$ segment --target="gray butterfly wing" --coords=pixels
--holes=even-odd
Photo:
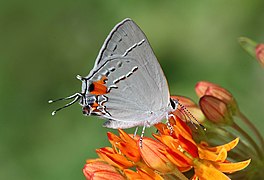
[[[107,38],[96,60],[94,68],[88,76],[88,78],[93,79],[98,74],[103,74],[109,71],[108,79],[106,84],[110,91],[106,96],[108,101],[104,103],[104,105],[109,113],[103,117],[111,119],[105,123],[105,127],[116,128],[127,128],[146,124],[146,122],[151,125],[165,117],[169,104],[169,92],[167,82],[163,72],[156,58],[146,37],[139,27],[130,19],[126,19],[116,25]]]

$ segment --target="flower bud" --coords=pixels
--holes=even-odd
[[[228,108],[226,103],[223,101],[213,96],[206,95],[202,97],[199,102],[200,107],[204,114],[208,119],[209,120],[217,124],[226,124],[230,125],[233,123],[233,119],[231,113]]]
[[[105,179],[106,177],[110,179],[121,180],[125,180],[125,178],[120,174],[118,172],[114,167],[102,161],[96,160],[92,161],[86,163],[83,169],[83,173],[87,180],[94,180]]]
[[[232,113],[232,115],[236,115],[238,112],[239,111],[238,106],[232,94],[227,90],[213,83],[208,82],[204,81],[201,81],[196,84],[195,90],[199,98],[205,95],[209,95],[217,98],[225,103],[230,109]]]
[[[177,167],[171,162],[170,162],[168,158],[162,153],[166,148],[166,146],[157,141],[154,140],[149,138],[144,138],[142,142],[142,148],[140,148],[140,151],[142,158],[147,165],[153,169],[154,169],[162,173],[166,173],[171,172]]]
[[[255,50],[257,43],[250,39],[246,37],[241,37],[238,39],[239,43],[244,50],[253,57],[255,58],[256,57],[255,54]]]
[[[258,44],[256,48],[256,57],[257,59],[264,68],[264,44]]]

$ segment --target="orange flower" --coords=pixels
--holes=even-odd
[[[87,161],[87,165],[86,163],[83,169],[83,172],[86,178],[86,179],[95,180],[99,180],[109,178],[109,179],[118,180],[125,180],[125,178],[119,173],[118,172],[114,167],[106,163],[101,160],[96,160],[98,159],[94,160]]]
[[[195,173],[192,179],[212,179],[212,177],[218,179],[226,179],[229,177],[223,173],[231,173],[243,169],[249,164],[250,160],[234,163],[227,161],[228,152],[236,146],[238,142],[238,138],[231,142],[221,146],[211,147],[205,142],[197,143],[193,140],[191,129],[178,117],[169,119],[171,127],[169,129],[166,124],[160,123],[155,125],[159,132],[158,134],[152,134],[157,140],[144,137],[142,143],[142,147],[139,146],[139,137],[132,138],[132,136],[119,129],[119,136],[109,133],[107,134],[112,147],[106,147],[95,150],[96,151],[101,160],[88,160],[83,170],[84,174],[87,179],[92,179],[108,177],[115,179],[145,179],[150,180],[155,179],[160,180],[164,178],[169,179],[173,177],[183,180],[187,178],[180,172],[185,172],[193,168]],[[171,134],[171,128],[173,128],[173,132]],[[132,170],[131,168],[136,169],[136,171]]]
[[[185,124],[178,118],[176,118],[174,124],[172,121],[174,133],[171,137],[166,133],[168,132],[163,125],[156,125],[157,129],[163,129],[159,135],[153,135],[169,148],[164,151],[164,153],[170,161],[174,163],[181,171],[185,171],[194,168],[195,174],[194,178],[198,177],[200,179],[210,179],[213,177],[217,179],[225,179],[229,178],[222,172],[234,172],[242,169],[246,167],[250,162],[250,160],[244,161],[237,163],[231,163],[226,160],[227,156],[227,152],[234,148],[238,142],[238,138],[231,142],[227,144],[221,146],[213,147],[209,147],[206,143],[196,144],[193,140],[190,131],[189,127]]]

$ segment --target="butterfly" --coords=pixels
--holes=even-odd
[[[77,78],[82,81],[82,88],[81,92],[76,93],[68,97],[49,101],[50,103],[56,101],[74,99],[70,103],[52,112],[53,116],[58,111],[71,105],[78,101],[82,108],[83,115],[95,115],[103,118],[107,120],[102,126],[115,129],[121,128],[122,129],[143,126],[141,137],[142,138],[146,127],[149,127],[160,122],[164,119],[168,119],[172,112],[177,109],[178,101],[171,99],[170,96],[167,80],[146,36],[136,23],[128,17],[114,27],[106,39],[95,61],[94,67],[87,76],[83,77],[77,75]]]

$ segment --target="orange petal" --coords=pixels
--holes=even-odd
[[[234,163],[228,163],[212,162],[212,163],[214,167],[223,172],[229,173],[241,170],[247,167],[251,161],[251,159],[245,161]]]
[[[92,162],[85,164],[85,165],[83,169],[83,173],[87,180],[103,180],[110,179],[121,180],[125,180],[125,178],[120,174],[118,172],[114,167],[104,162],[100,161],[92,161]]]
[[[150,172],[150,170],[146,171],[145,169],[138,169],[138,172],[143,179],[144,180],[163,180],[163,178],[158,174],[151,170]]]
[[[180,167],[186,167],[191,165],[192,164],[192,160],[184,155],[184,153],[179,150],[180,145],[178,140],[168,135],[163,135],[159,136],[154,134],[152,135],[168,147],[169,147],[164,150],[160,150],[169,160],[177,166]]]
[[[116,153],[113,149],[109,147],[104,147],[106,148],[101,148],[96,150],[96,152],[100,158],[107,162],[108,163],[114,166],[120,168],[118,169],[123,169],[128,168],[134,166],[134,164],[126,159],[123,155],[119,154],[116,154]]]
[[[149,167],[163,173],[171,172],[172,170],[176,168],[174,164],[171,162],[169,160],[160,150],[165,150],[166,148],[166,146],[157,141],[154,140],[149,138],[144,138],[142,142],[142,148],[140,148],[140,150],[141,156],[144,161]]]
[[[167,158],[179,168],[185,168],[183,169],[187,168],[187,169],[191,168],[192,162],[192,160],[185,156],[182,152],[177,149],[171,150],[172,149],[167,149],[165,154]]]
[[[124,131],[120,129],[118,129],[120,135],[120,139],[119,143],[116,143],[116,147],[129,159],[134,162],[136,162],[140,160],[139,146],[138,148],[136,140],[131,137]]]
[[[239,138],[237,138],[232,141],[226,144],[214,147],[207,147],[208,150],[213,151],[217,153],[219,153],[219,151],[223,148],[224,148],[228,151],[232,150],[237,145],[239,141]]]
[[[118,147],[123,154],[128,158],[134,162],[138,162],[141,158],[140,156],[139,147],[137,145],[137,141],[131,137],[125,132],[123,130],[119,129],[120,137],[122,140],[122,141]]]
[[[174,139],[174,138],[168,135],[159,135],[153,134],[154,137],[167,146],[173,150],[176,149],[178,149],[179,145],[179,143],[178,139]]]
[[[114,146],[115,146],[119,143],[121,142],[121,138],[114,134],[110,132],[107,133],[107,134],[109,142]]]
[[[222,100],[224,100],[224,102],[228,102],[232,100],[233,98],[232,94],[230,92],[216,84],[209,82],[205,81],[201,81],[196,84],[195,89],[198,96],[199,97],[201,97],[205,95],[211,95],[218,98]]]
[[[128,169],[124,169],[123,171],[127,178],[128,179],[136,179],[141,180],[142,179],[143,180],[143,177],[138,173],[132,170]]]
[[[180,134],[186,137],[186,136],[191,139],[192,139],[192,134],[191,130],[187,124],[179,118],[177,116],[176,118],[176,126],[172,126],[175,128],[174,130],[176,134]]]
[[[195,172],[195,175],[199,177],[199,180],[206,180],[210,179],[215,180],[226,180],[230,179],[230,178],[220,171],[215,168],[209,161],[201,160],[197,161],[196,161],[194,168]]]
[[[199,158],[208,160],[218,162],[224,162],[226,160],[227,156],[227,152],[225,148],[223,148],[218,152],[217,153],[215,152],[210,151],[206,149],[201,148],[197,148],[199,149]]]
[[[180,144],[184,150],[191,154],[194,158],[198,157],[198,149],[195,143],[193,142],[195,141],[190,141],[181,135],[179,135],[179,140]]]
[[[134,139],[129,135],[125,132],[123,130],[119,129],[120,137],[110,132],[107,133],[108,137],[108,138],[110,142],[113,146],[118,148],[122,153],[123,154],[129,159],[134,162],[136,162],[140,160],[140,156],[139,149],[137,145],[137,141]]]
[[[166,125],[163,123],[159,123],[154,125],[157,129],[160,134],[164,134],[169,135],[170,134],[170,130],[168,130],[167,125]]]

